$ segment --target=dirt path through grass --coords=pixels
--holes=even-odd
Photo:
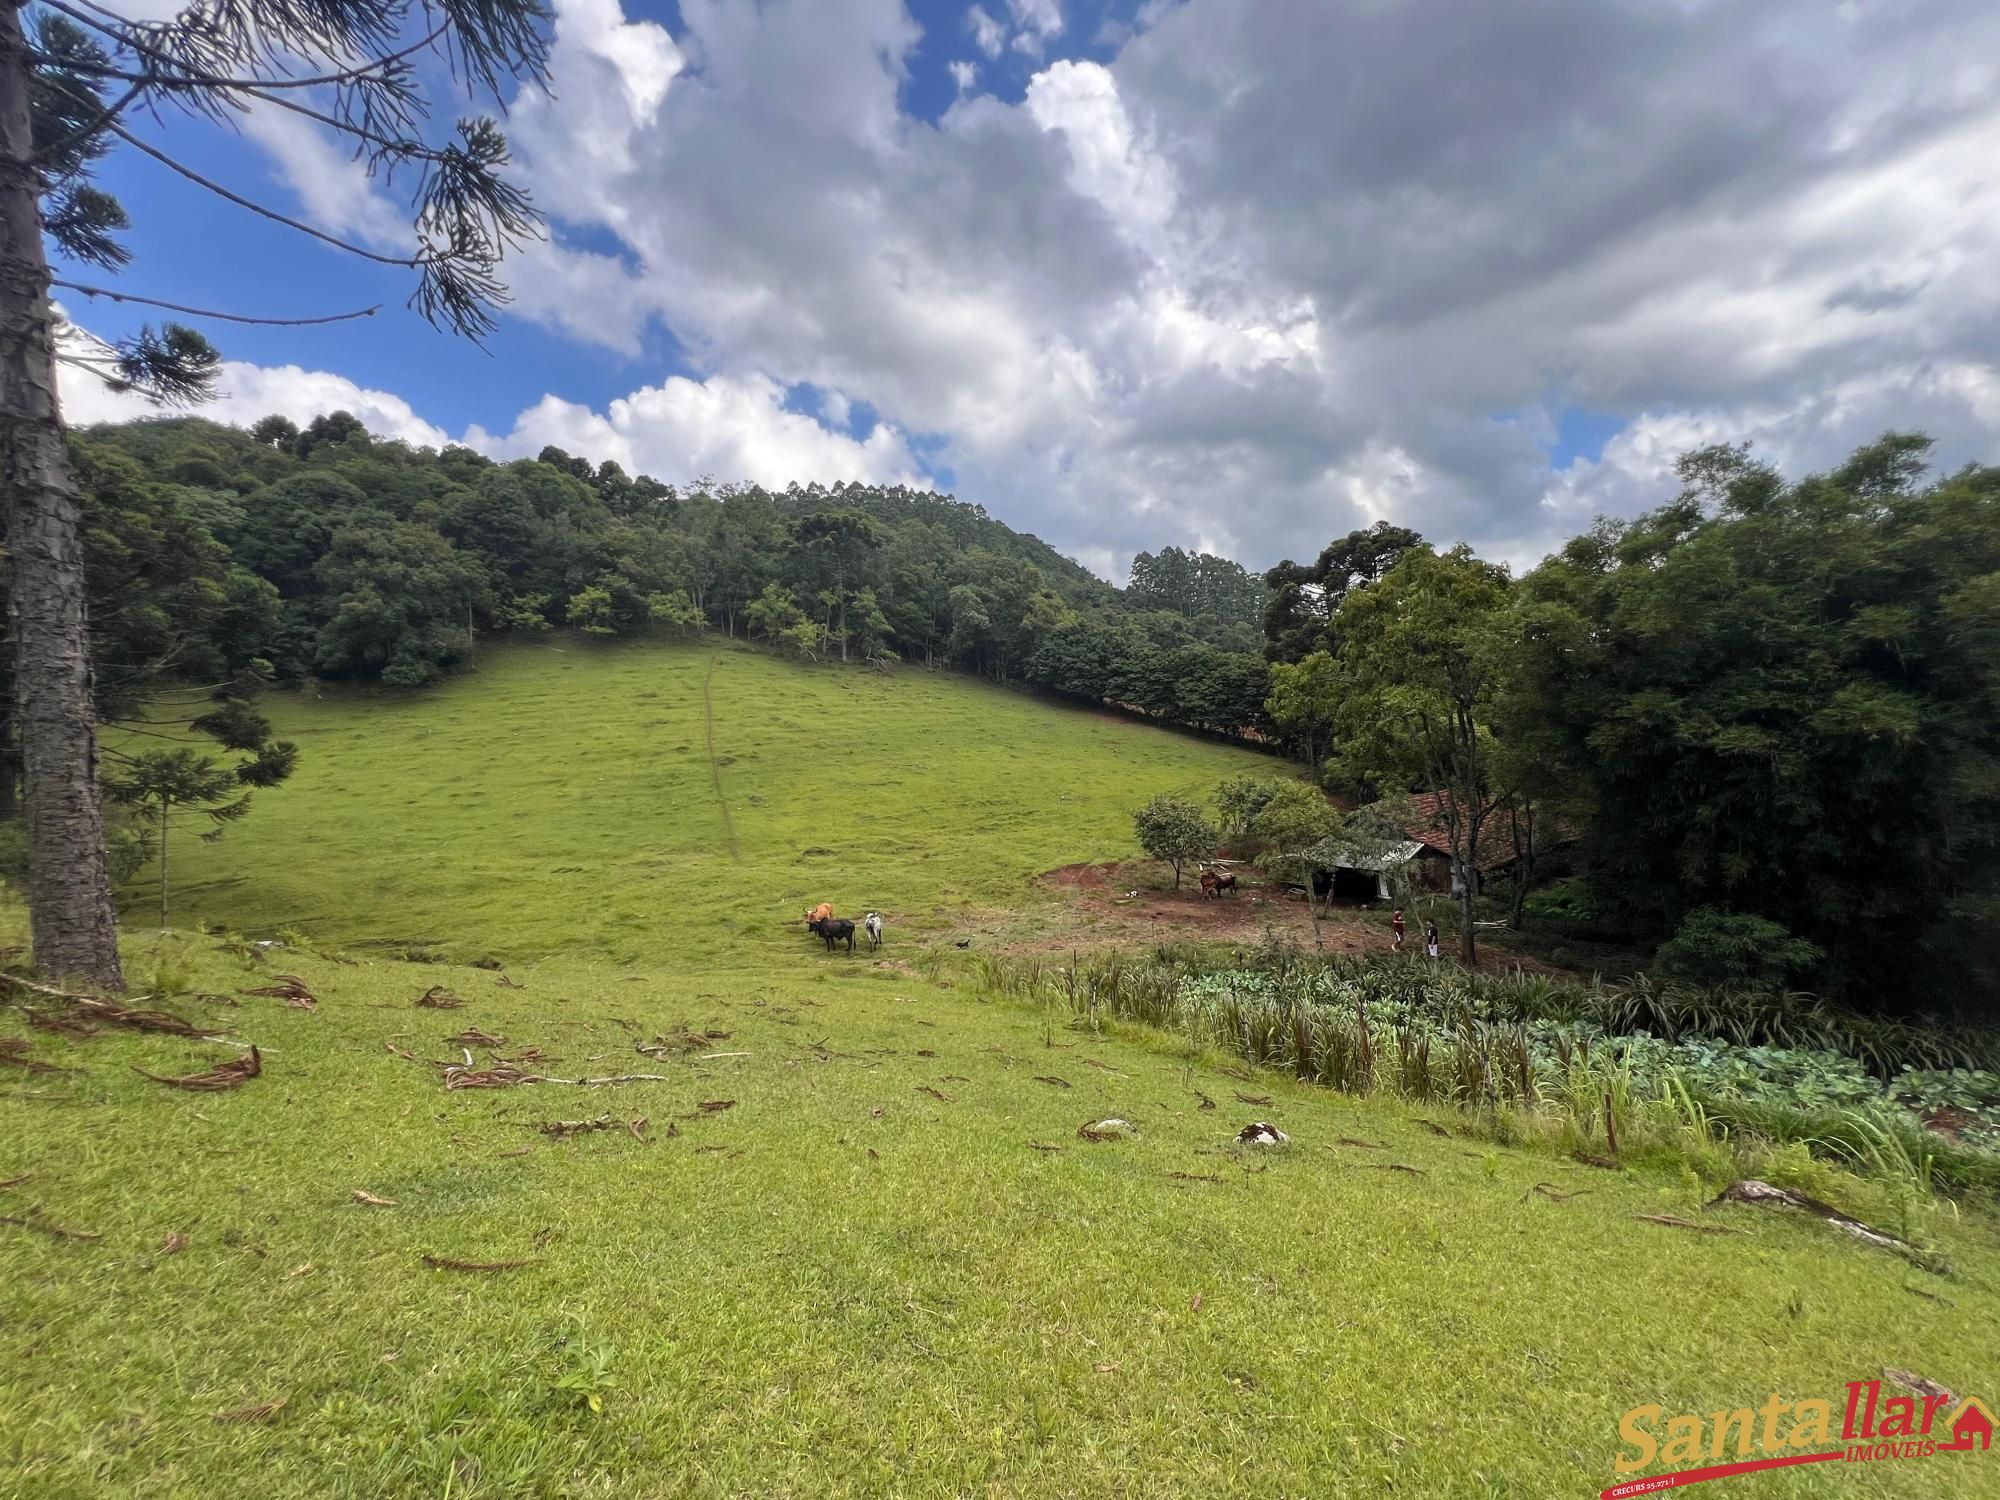
[[[714,789],[724,828],[726,841],[732,861],[741,862],[741,852],[727,800],[723,792],[715,749],[712,683],[720,657],[719,652],[712,656],[703,683],[703,699],[706,748]]]

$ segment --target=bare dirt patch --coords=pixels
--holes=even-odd
[[[1392,948],[1390,933],[1364,907],[1337,903],[1316,924],[1301,892],[1262,882],[1248,863],[1230,864],[1242,884],[1239,893],[1207,899],[1190,873],[1179,890],[1160,885],[1162,868],[1144,861],[1069,864],[1042,874],[1036,884],[1062,898],[1067,917],[1036,936],[1010,932],[1000,946],[1002,952],[1047,952],[1076,947],[1260,941],[1268,932],[1306,949],[1332,954],[1388,953]],[[1480,967],[1498,972],[1521,967],[1531,972],[1560,974],[1566,971],[1490,942],[1481,944]],[[1421,920],[1414,917],[1410,924],[1413,941],[1421,931]]]

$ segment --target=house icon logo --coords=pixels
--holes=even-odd
[[[1977,1397],[1966,1397],[1949,1421],[1948,1427],[1952,1441],[1938,1444],[1938,1451],[1958,1451],[1962,1452],[1990,1450],[1996,1429],[1996,1423],[1992,1414]]]

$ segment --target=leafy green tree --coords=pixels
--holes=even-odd
[[[1224,833],[1239,834],[1247,832],[1252,822],[1283,784],[1276,779],[1233,776],[1222,781],[1217,787],[1215,801],[1221,829]]]
[[[753,634],[775,639],[781,637],[807,623],[806,616],[789,590],[776,583],[766,584],[762,592],[745,610],[746,623]]]
[[[479,609],[486,584],[484,573],[428,528],[395,521],[383,526],[353,527],[335,534],[330,551],[315,570],[325,615],[315,640],[315,663],[318,671],[335,676],[373,673],[390,686],[412,687],[430,684],[464,659],[471,649],[470,619]]]
[[[1324,650],[1310,653],[1296,663],[1277,661],[1271,667],[1265,711],[1272,723],[1282,730],[1300,758],[1318,774],[1332,749],[1334,720],[1340,699],[1339,672],[1332,655]]]
[[[684,588],[653,593],[648,599],[649,618],[655,623],[671,627],[679,634],[698,633],[706,623],[704,617]]]
[[[1211,857],[1216,846],[1216,832],[1198,805],[1181,799],[1160,794],[1134,813],[1135,832],[1142,848],[1150,857],[1172,865],[1175,877],[1175,888],[1180,889],[1184,866]]]
[[[848,659],[847,606],[854,590],[864,586],[872,576],[881,541],[878,530],[865,514],[852,510],[815,513],[801,518],[794,527],[794,552],[802,579],[826,594],[832,615],[829,633],[838,643],[842,660]]]
[[[1334,619],[1338,698],[1331,715],[1340,736],[1339,763],[1347,779],[1393,789],[1415,788],[1438,794],[1438,817],[1446,833],[1459,902],[1461,954],[1467,966],[1477,962],[1473,913],[1484,825],[1506,790],[1495,785],[1492,718],[1510,660],[1509,578],[1504,568],[1483,562],[1462,547],[1441,555],[1424,548],[1408,550],[1378,582],[1347,593]]]
[[[1341,817],[1319,787],[1290,779],[1266,784],[1271,791],[1250,824],[1250,830],[1265,848],[1258,863],[1280,880],[1308,885],[1312,867],[1309,852],[1340,831]]]
[[[1580,536],[1522,582],[1542,615],[1542,637],[1525,658],[1551,750],[1578,780],[1591,813],[1587,867],[1597,901],[1634,933],[1669,936],[1704,905],[1762,919],[1825,952],[1816,985],[1888,1005],[1921,994],[1927,1007],[1961,997],[1976,1011],[2000,996],[2000,953],[1989,939],[2000,910],[2000,588],[2000,468],[1970,468],[1924,485],[1925,439],[1891,433],[1830,473],[1790,481],[1740,448],[1705,448],[1682,460],[1683,493],[1660,510]]]
[[[613,622],[613,599],[609,591],[599,585],[591,585],[571,596],[564,608],[567,622],[589,635],[610,636],[617,633]]]

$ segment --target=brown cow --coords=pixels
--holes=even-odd
[[[1219,899],[1222,891],[1227,890],[1233,894],[1237,889],[1237,876],[1232,873],[1221,873],[1206,869],[1201,872],[1200,879],[1201,890],[1204,899]]]
[[[805,924],[809,927],[831,919],[833,915],[833,908],[830,902],[823,902],[804,915]]]

